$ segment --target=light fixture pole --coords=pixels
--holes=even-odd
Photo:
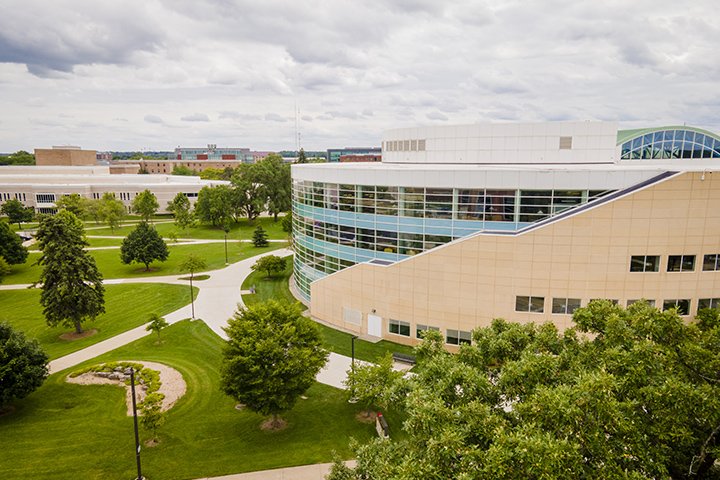
[[[354,394],[355,394],[354,387],[355,379],[354,375],[355,371],[355,340],[359,337],[356,335],[351,335],[351,373],[352,381],[350,387],[351,391],[350,392],[350,396],[349,403],[355,403],[358,401]]]
[[[228,261],[227,240],[227,235],[230,229],[228,225],[225,223],[224,225],[223,223],[224,238],[225,258],[225,265],[228,265]]]
[[[133,367],[130,368],[132,402],[134,425],[135,444],[136,454],[137,472],[137,476],[136,480],[144,480],[141,470],[141,464],[140,453],[141,449],[139,440],[138,423],[138,419],[136,402],[135,387],[135,377],[134,375],[135,371]]]

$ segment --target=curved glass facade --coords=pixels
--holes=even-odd
[[[293,223],[295,282],[304,298],[310,299],[310,282],[357,263],[375,260],[393,262],[419,253],[479,231],[516,231],[532,224],[593,200],[611,192],[595,190],[534,190],[397,187],[328,183],[294,180],[293,185]]]
[[[621,147],[621,159],[625,160],[632,159],[665,159],[688,158],[720,158],[720,139],[693,130],[681,129],[669,129],[656,131],[637,136],[623,143]]]

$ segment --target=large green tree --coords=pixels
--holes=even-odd
[[[157,212],[159,205],[157,198],[148,188],[134,197],[132,201],[132,211],[140,215],[143,220],[147,222]]]
[[[266,197],[266,204],[267,210],[273,217],[276,222],[280,213],[291,209],[291,191],[292,183],[290,169],[290,165],[285,163],[280,155],[272,153],[266,157],[257,164],[259,180],[264,187],[264,193]]]
[[[64,209],[70,211],[79,218],[85,217],[87,210],[87,203],[83,196],[76,193],[68,195],[64,195],[56,201],[56,207],[59,209]]]
[[[40,386],[48,375],[47,363],[49,359],[36,340],[28,340],[23,333],[15,330],[9,324],[2,322],[0,326],[0,411],[13,400],[23,398]]]
[[[0,208],[0,213],[7,216],[10,223],[17,223],[19,228],[21,228],[21,222],[28,222],[32,221],[34,214],[32,207],[25,207],[18,199],[12,199],[5,202]]]
[[[256,304],[246,309],[240,309],[229,322],[225,330],[229,338],[223,349],[223,361],[221,369],[221,387],[226,394],[243,403],[251,410],[265,416],[271,415],[271,425],[278,426],[280,414],[292,408],[298,399],[315,381],[316,375],[326,363],[328,354],[322,347],[322,341],[319,329],[312,321],[303,315],[297,305],[272,301]]]
[[[255,264],[250,267],[254,271],[263,271],[269,277],[275,274],[283,272],[287,266],[285,258],[273,255],[267,255],[258,259]]]
[[[92,319],[104,312],[104,289],[101,276],[94,259],[84,248],[88,246],[81,221],[69,211],[62,210],[55,215],[44,217],[41,222],[36,235],[42,255],[37,262],[43,267],[40,279],[42,285],[41,302],[48,326],[61,325],[74,326],[77,333],[82,333],[82,323],[88,319]]]
[[[174,217],[174,221],[177,226],[183,229],[190,227],[194,222],[194,216],[191,209],[192,207],[189,199],[183,192],[178,192],[172,201],[168,202],[167,210],[173,213]]]
[[[129,264],[136,262],[144,264],[148,272],[149,266],[153,261],[159,261],[164,262],[169,257],[169,251],[166,244],[155,228],[149,225],[146,221],[141,221],[128,235],[123,241],[121,245],[120,252],[121,259],[124,264]]]
[[[36,161],[34,155],[24,150],[20,150],[7,156],[0,156],[0,165],[35,165]]]
[[[25,262],[28,256],[28,250],[23,246],[21,237],[11,230],[10,225],[4,221],[0,221],[0,256],[9,264],[21,264]]]
[[[575,328],[560,334],[553,325],[513,324],[500,320],[473,333],[473,345],[462,346],[458,355],[450,355],[440,347],[443,341],[437,332],[427,332],[415,376],[400,380],[388,389],[396,407],[404,410],[407,416],[402,426],[406,437],[392,442],[375,441],[355,448],[358,465],[353,471],[337,465],[329,479],[421,478],[426,479],[465,478],[511,479],[522,478],[573,478],[596,479],[621,478],[718,478],[720,417],[720,327],[717,311],[706,313],[697,323],[685,324],[674,310],[661,312],[640,301],[625,310],[606,301],[595,301],[574,313]]]
[[[112,232],[119,227],[120,223],[126,212],[124,204],[119,200],[117,200],[113,194],[109,192],[104,193],[100,202],[100,206],[99,211],[101,219],[110,226]]]
[[[267,186],[263,183],[264,177],[260,164],[240,164],[232,176],[233,194],[232,204],[234,212],[241,212],[251,221],[258,217],[265,208],[267,201]]]
[[[219,185],[217,186],[205,186],[200,190],[195,207],[195,213],[199,220],[205,223],[209,223],[213,226],[220,226],[228,222],[232,215],[233,193],[230,187],[226,185]]]

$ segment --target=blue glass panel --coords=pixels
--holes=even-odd
[[[663,131],[663,136],[664,140],[672,140],[673,138],[673,130],[665,130],[667,131]]]
[[[672,144],[672,154],[673,158],[681,158],[681,155],[683,142],[679,140],[675,140]]]
[[[642,144],[645,145],[649,144],[653,142],[653,134],[645,134],[643,138]]]
[[[692,142],[694,141],[695,137],[695,132],[690,131],[686,131],[685,137],[685,141]]]
[[[714,141],[712,137],[706,135],[704,138],[703,144],[710,149],[713,148],[713,141]]]
[[[703,149],[702,156],[704,158],[711,158],[712,156],[712,152],[710,149],[706,148]]]
[[[662,141],[663,137],[663,133],[661,131],[659,132],[655,132],[653,135],[653,140],[654,142],[658,142]]]
[[[425,231],[426,234],[433,235],[438,235],[451,236],[452,234],[452,228],[444,227],[438,227],[426,226]]]
[[[624,159],[629,152],[630,152],[630,148],[631,146],[630,142],[626,142],[622,145],[621,149],[621,153]]]
[[[673,135],[674,140],[683,140],[684,138],[684,130],[674,130],[674,137]]]
[[[695,143],[702,145],[703,144],[706,137],[705,135],[698,133],[696,133],[695,138]]]
[[[702,158],[702,145],[696,143],[694,144],[693,145],[693,158]]]
[[[692,156],[693,144],[688,141],[684,141],[682,147],[681,158],[692,158]]]
[[[635,138],[632,142],[632,150],[635,150],[641,146],[642,139],[640,136],[639,138]]]
[[[720,140],[716,139],[714,141],[714,146],[713,148],[715,151],[720,153]]]
[[[484,223],[480,221],[474,221],[456,220],[454,224],[454,228],[470,229],[479,230],[484,228]]]

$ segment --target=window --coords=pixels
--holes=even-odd
[[[561,136],[559,139],[559,149],[571,149],[572,147],[572,137],[570,136]]]
[[[660,263],[660,256],[631,256],[630,271],[632,272],[658,272]]]
[[[670,310],[668,309],[677,308],[678,315],[688,315],[690,310],[690,299],[670,299],[663,302],[663,311]]]
[[[391,319],[389,321],[389,332],[395,334],[410,337],[410,323]]]
[[[678,272],[693,271],[695,264],[695,255],[670,255],[668,258],[668,263],[667,272]]]
[[[436,331],[440,331],[438,327],[429,326],[420,324],[417,324],[416,329],[416,338],[420,339],[424,338],[425,332],[426,332],[430,330]]]
[[[516,305],[515,310],[519,312],[544,313],[544,297],[520,296],[516,296]]]
[[[471,344],[471,332],[463,331],[448,329],[446,336],[446,343],[454,345]]]
[[[581,303],[581,299],[567,298],[553,298],[552,309],[552,314],[571,314],[578,308],[580,308]]]
[[[720,270],[720,254],[710,254],[708,255],[704,255],[703,266],[703,271],[716,271]]]
[[[720,298],[706,298],[704,299],[699,299],[698,304],[698,311],[707,308],[716,308],[714,309],[720,308]]]
[[[39,193],[41,194],[36,194],[36,202],[39,203],[51,203],[55,202],[56,196],[55,198],[55,194],[51,193]]]
[[[635,299],[631,300],[628,300],[627,303],[627,307],[629,307],[633,304],[638,302],[643,301],[649,304],[649,306],[654,307],[655,307],[655,300],[641,299]]]

